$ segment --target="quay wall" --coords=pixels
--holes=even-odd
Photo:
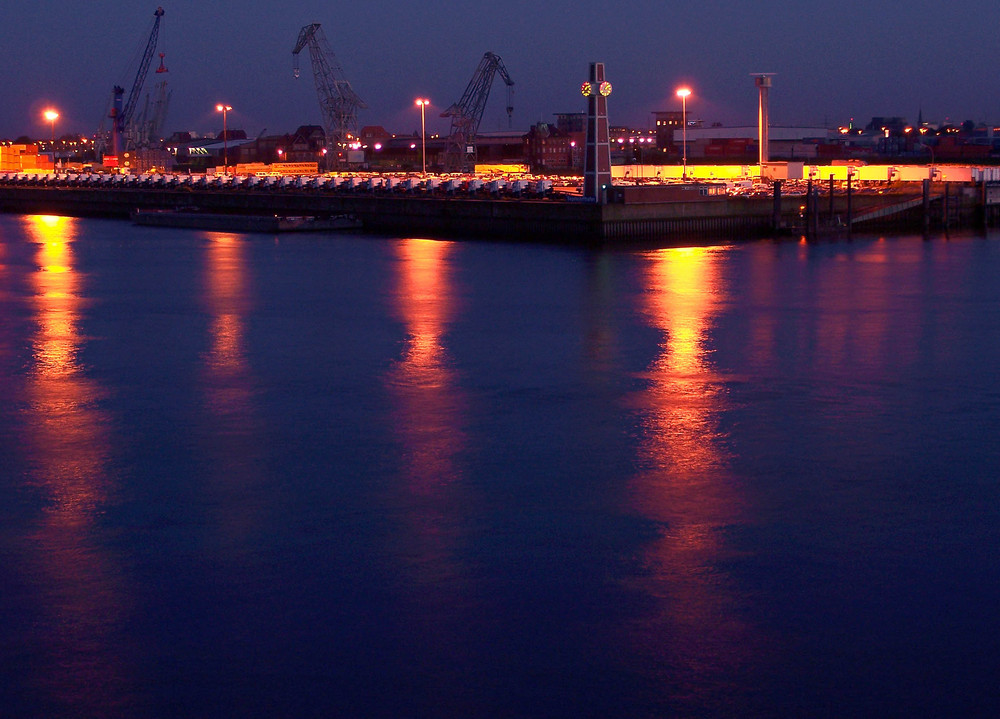
[[[88,187],[0,185],[0,212],[127,218],[133,209],[188,209],[195,207],[206,212],[297,215],[350,214],[360,219],[366,231],[414,236],[441,237],[469,236],[582,244],[639,241],[680,240],[691,237],[743,237],[773,234],[777,218],[779,229],[793,229],[802,224],[805,197],[782,195],[776,218],[774,197],[722,197],[706,201],[623,204],[599,204],[565,200],[508,198],[494,199],[361,192],[345,193],[302,190],[251,191],[234,189],[152,188],[98,188]],[[832,224],[847,212],[846,196],[836,195],[831,216],[828,196],[818,199],[816,212]],[[856,214],[886,202],[886,195],[857,195],[852,198],[852,211]]]
[[[545,200],[489,199],[462,199],[398,195],[320,193],[304,191],[253,192],[217,190],[0,186],[0,211],[24,213],[127,218],[134,209],[197,209],[207,212],[257,214],[306,215],[350,214],[358,218],[367,232],[436,236],[477,236],[575,241],[600,241],[601,207],[595,204]]]

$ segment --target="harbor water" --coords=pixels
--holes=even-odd
[[[569,246],[337,234],[267,235],[136,227],[122,221],[0,214],[0,715],[12,717],[694,717],[997,716],[1000,708],[1000,233],[761,241],[694,247],[583,249]]]

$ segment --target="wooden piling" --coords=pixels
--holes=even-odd
[[[846,183],[846,209],[848,234],[850,234],[852,230],[853,217],[852,198],[852,177],[849,172]]]
[[[834,190],[834,176],[831,174],[829,178],[829,224],[831,228],[834,226],[835,217]]]
[[[782,180],[775,180],[773,184],[773,198],[772,221],[772,230],[776,232],[780,231],[781,221],[781,196]]]
[[[930,180],[925,178],[922,182],[922,196],[923,202],[922,206],[923,210],[923,228],[925,233],[930,229]]]

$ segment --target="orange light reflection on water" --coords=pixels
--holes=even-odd
[[[463,400],[457,388],[455,375],[443,343],[443,336],[456,311],[449,256],[453,249],[453,243],[409,238],[398,245],[399,277],[395,296],[396,312],[406,326],[407,336],[405,355],[392,374],[391,385],[398,404],[399,431],[408,449],[409,463],[408,470],[415,487],[425,490],[452,480],[458,471],[453,461],[465,442],[458,420],[464,415]]]
[[[743,518],[744,502],[731,476],[720,417],[728,409],[724,385],[711,360],[711,331],[715,320],[729,299],[720,273],[728,248],[670,248],[646,254],[644,308],[649,324],[661,332],[660,352],[649,368],[648,388],[638,400],[643,436],[639,450],[639,464],[643,469],[631,482],[637,510],[663,527],[661,536],[648,547],[646,559],[650,574],[636,581],[655,602],[655,609],[636,628],[636,641],[673,680],[684,674],[687,688],[710,687],[717,677],[748,663],[754,650],[753,630],[738,618],[735,586],[721,567],[735,552],[726,542],[726,529]]]
[[[26,235],[37,245],[35,260],[38,268],[34,275],[36,332],[33,341],[33,364],[27,387],[30,405],[26,424],[37,464],[33,471],[34,479],[50,500],[36,534],[39,604],[49,626],[44,631],[52,661],[38,683],[67,706],[99,700],[111,710],[124,679],[127,660],[115,651],[115,638],[130,607],[120,570],[92,536],[96,529],[96,519],[114,489],[106,470],[113,449],[106,416],[99,406],[104,390],[84,374],[78,358],[83,340],[79,327],[84,301],[80,293],[83,279],[75,267],[74,249],[78,221],[66,217],[30,216],[24,219]]]
[[[204,296],[205,307],[211,318],[209,329],[209,348],[205,355],[202,375],[205,397],[205,425],[198,433],[198,440],[206,456],[210,457],[211,474],[204,486],[204,492],[211,496],[211,506],[216,507],[220,544],[230,552],[253,559],[256,554],[253,538],[269,508],[258,501],[261,494],[256,489],[267,479],[262,454],[269,445],[266,436],[266,424],[255,401],[256,382],[247,356],[246,319],[252,305],[252,288],[248,282],[246,256],[249,241],[238,235],[219,232],[205,233]]]
[[[71,245],[75,231],[75,220],[71,218],[47,216],[32,216],[27,219],[27,232],[37,244],[36,263],[40,267],[34,278],[38,310],[37,317],[40,331],[34,344],[35,371],[46,376],[67,376],[77,371],[76,357],[79,341],[76,328],[77,314],[81,300],[78,295],[78,278],[72,267],[73,258]]]
[[[646,313],[652,325],[661,331],[660,353],[651,368],[645,451],[648,459],[656,466],[689,474],[688,480],[719,465],[722,459],[717,437],[716,417],[721,408],[721,391],[709,360],[708,334],[712,319],[721,306],[717,250],[702,248],[673,248],[654,252],[647,273]]]
[[[81,372],[78,355],[82,340],[78,326],[83,301],[79,292],[80,279],[73,266],[74,218],[30,216],[25,219],[27,234],[37,244],[36,261],[38,269],[34,274],[36,332],[33,342],[33,364],[30,387],[32,409],[38,421],[34,426],[46,466],[42,474],[53,493],[65,499],[67,506],[96,508],[105,496],[103,470],[107,449],[100,427],[100,413],[96,406],[100,389]]]
[[[217,371],[239,373],[246,370],[243,315],[246,309],[246,282],[242,255],[243,249],[238,237],[222,233],[211,233],[207,253],[207,299],[212,318],[211,332],[212,344],[210,361]]]
[[[461,456],[467,447],[466,400],[445,345],[446,333],[457,312],[451,255],[457,250],[453,243],[409,238],[397,244],[397,282],[393,293],[395,313],[406,327],[406,341],[402,358],[386,376],[386,386],[393,405],[393,425],[402,449],[401,475],[409,492],[396,493],[394,501],[400,502],[403,521],[392,554],[412,558],[412,580],[419,589],[413,598],[432,609],[450,628],[446,631],[462,633],[464,624],[456,611],[465,592],[468,574],[458,556],[462,521],[473,508]]]

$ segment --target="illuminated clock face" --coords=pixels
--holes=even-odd
[[[593,90],[592,84],[589,82],[584,82],[581,87],[581,92],[583,96],[588,97],[592,94]]]
[[[605,81],[600,84],[599,91],[602,96],[606,97],[611,94],[612,90],[612,86],[610,82]]]

